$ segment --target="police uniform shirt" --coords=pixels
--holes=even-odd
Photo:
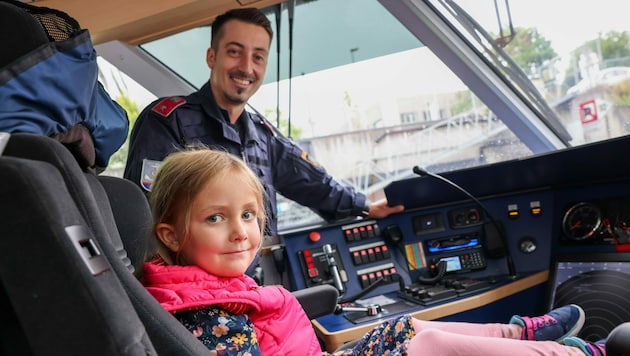
[[[367,202],[364,195],[338,183],[319,165],[309,160],[308,155],[290,140],[280,134],[263,118],[244,110],[237,122],[236,128],[225,120],[225,112],[217,105],[208,82],[200,90],[186,97],[173,97],[158,99],[142,111],[133,127],[130,139],[130,145],[124,177],[138,184],[146,191],[150,191],[153,175],[159,164],[168,154],[181,149],[190,144],[201,143],[211,148],[220,148],[244,159],[252,170],[261,178],[268,197],[269,234],[277,234],[276,190],[286,197],[312,209],[326,220],[331,220],[360,215],[366,210]]]

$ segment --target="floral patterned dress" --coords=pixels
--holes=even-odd
[[[408,343],[415,334],[412,321],[410,315],[403,315],[403,316],[385,321],[364,335],[353,348],[337,351],[328,355],[337,356],[366,355],[376,355],[399,356],[407,355],[406,351]]]
[[[233,314],[217,306],[211,306],[206,308],[177,312],[174,316],[210,350],[216,350],[218,355],[241,356],[257,356],[262,354],[257,341],[254,325],[246,314]],[[353,348],[337,351],[333,353],[324,353],[324,355],[339,356],[364,355],[387,355],[392,356],[405,355],[408,342],[415,334],[410,315],[405,315],[398,318],[387,320],[364,335]]]
[[[262,354],[257,341],[255,330],[253,324],[246,314],[234,315],[221,308],[214,306],[196,310],[182,311],[173,315],[204,344],[208,349],[217,351],[218,355],[241,356],[258,356]]]

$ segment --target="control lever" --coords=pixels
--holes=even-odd
[[[419,282],[423,284],[435,284],[439,282],[444,276],[446,272],[447,262],[443,260],[440,260],[434,265],[437,270],[436,274],[433,276],[428,278],[426,277],[419,277]]]
[[[344,293],[345,288],[340,275],[339,268],[335,260],[333,253],[332,246],[329,244],[324,244],[322,248],[328,266],[328,270],[333,279],[333,283],[334,287],[338,290],[340,294]]]
[[[375,316],[382,312],[382,308],[380,305],[376,304],[370,304],[364,307],[344,307],[338,304],[335,308],[334,314],[340,314],[344,312],[366,312],[368,316]]]

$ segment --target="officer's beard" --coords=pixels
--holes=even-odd
[[[244,94],[245,90],[245,89],[241,88],[237,88],[239,89],[236,89],[236,95],[231,95],[227,93],[224,95],[227,100],[230,104],[237,105],[245,104],[249,98],[250,97]]]
[[[227,99],[231,101],[234,104],[241,104],[246,103],[249,98],[258,88],[254,89],[251,94],[248,95],[246,94],[247,88],[243,88],[237,87],[236,90],[236,97],[229,97],[229,94],[227,92],[226,95]],[[257,82],[257,78],[254,74],[249,74],[239,70],[234,70],[229,73],[230,78],[244,80],[248,81],[255,86]]]

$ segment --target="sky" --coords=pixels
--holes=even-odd
[[[576,47],[582,44],[586,38],[594,38],[602,29],[607,30],[626,31],[630,30],[630,22],[627,17],[630,12],[630,2],[626,0],[597,0],[593,1],[577,0],[511,0],[509,3],[514,27],[537,27],[542,35],[551,41],[552,47],[560,54],[566,54]],[[487,10],[487,6],[479,6],[491,0],[464,0],[459,2],[464,4],[465,9],[485,25],[497,32],[497,22],[495,14]],[[504,1],[498,0],[498,4]]]
[[[302,126],[313,126],[313,122],[321,123],[327,112],[344,109],[344,92],[350,92],[356,104],[367,105],[378,100],[383,96],[382,83],[389,83],[386,94],[401,96],[454,91],[463,88],[462,83],[432,55],[425,50],[407,50],[387,57],[387,61],[380,59],[357,61],[353,71],[327,70],[303,77],[295,74],[291,84],[293,89],[291,115],[296,120],[303,119]],[[548,39],[556,52],[563,56],[586,41],[595,38],[599,32],[630,30],[628,15],[630,8],[630,1],[622,0],[571,1],[567,0],[510,0],[510,8],[514,27],[536,27],[543,36]],[[492,32],[498,32],[493,0],[459,0],[460,4]],[[134,82],[122,74],[108,74],[107,84],[114,83],[131,93],[141,110],[155,97],[144,91]],[[264,87],[250,100],[260,111],[275,106],[276,85]],[[288,81],[281,82],[281,110],[288,113]],[[209,31],[205,28],[191,34],[198,37]],[[296,12],[296,23],[314,19],[299,19],[300,13]],[[115,87],[110,86],[109,92],[116,98]],[[362,51],[355,52],[358,56],[368,49],[362,45]],[[196,64],[206,67],[201,57]],[[179,40],[180,44],[191,46],[188,42]],[[205,81],[208,73],[199,75]],[[190,56],[181,56],[188,61],[192,60]],[[334,125],[335,118],[330,118],[330,125]],[[496,0],[501,5],[505,3],[501,0]],[[202,38],[202,42],[207,42],[207,38]],[[428,70],[415,69],[432,68]],[[322,48],[321,53],[327,52]]]
[[[434,56],[426,49],[412,50],[388,56],[386,61],[378,59],[355,63],[355,68],[346,71],[332,69],[309,76],[308,80],[299,76],[294,76],[291,114],[292,120],[302,127],[313,127],[313,134],[338,131],[337,126],[343,125],[343,120],[339,120],[339,112],[344,112],[343,93],[348,92],[358,106],[367,105],[371,102],[384,101],[388,107],[386,96],[402,97],[432,93],[444,93],[465,89],[464,85]],[[536,27],[543,36],[550,41],[553,48],[564,60],[559,73],[563,73],[570,59],[568,55],[574,49],[589,40],[596,38],[599,32],[630,30],[630,22],[627,18],[630,8],[630,3],[623,0],[571,1],[563,0],[510,0],[510,9],[514,27]],[[462,0],[461,5],[493,33],[499,33],[493,0]],[[251,101],[256,107],[268,107],[275,102],[276,86],[263,87]],[[288,99],[281,97],[281,110],[288,111]],[[287,81],[283,81],[280,92],[287,93]],[[382,83],[389,83],[386,91],[382,90]],[[619,5],[625,10],[619,12]],[[592,4],[597,4],[597,8],[592,8]]]

